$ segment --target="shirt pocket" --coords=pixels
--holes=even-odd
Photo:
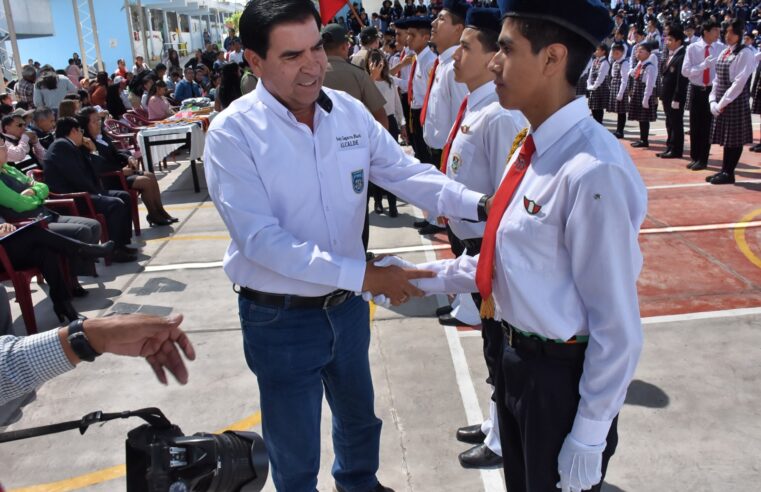
[[[464,138],[459,138],[454,141],[450,153],[450,157],[447,166],[452,172],[451,176],[455,178],[461,173],[462,173],[465,167],[473,165],[473,160],[476,150],[475,145],[469,142]]]
[[[510,269],[515,270],[539,272],[554,270],[557,266],[561,245],[561,232],[559,226],[553,225],[531,216],[524,217],[510,217],[504,226],[498,232],[500,261]],[[523,209],[523,204],[518,204],[521,208],[518,214],[527,214]]]

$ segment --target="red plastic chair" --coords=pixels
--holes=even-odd
[[[16,270],[13,266],[3,246],[0,245],[0,265],[3,269],[0,272],[0,281],[11,281],[14,288],[16,301],[19,305],[21,310],[23,319],[27,330],[27,334],[34,334],[38,333],[30,285],[32,278],[41,275],[40,271],[36,268],[21,270]]]
[[[141,116],[133,110],[130,110],[123,115],[123,119],[133,126],[133,127],[141,129],[145,127],[151,126],[153,123],[146,117]]]
[[[120,185],[120,189],[129,193],[131,200],[131,210],[132,220],[136,236],[140,236],[141,232],[139,215],[138,204],[138,192],[130,187],[127,182],[123,171],[119,170],[101,174],[100,178],[117,178]]]

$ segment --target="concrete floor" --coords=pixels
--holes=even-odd
[[[0,408],[0,420],[8,431],[76,419],[93,410],[118,411],[156,405],[188,434],[200,431],[216,432],[236,423],[260,432],[257,384],[243,358],[235,295],[219,263],[227,243],[227,232],[205,193],[193,194],[187,161],[160,175],[164,199],[171,213],[183,219],[173,228],[146,228],[138,241],[144,254],[139,264],[99,266],[101,276],[84,282],[91,295],[74,303],[88,317],[113,312],[181,313],[199,358],[189,366],[190,384],[160,386],[145,361],[106,355],[42,386],[34,399],[19,409],[19,401]],[[757,491],[761,472],[761,396],[757,387],[761,370],[761,309],[646,319],[644,353],[619,421],[620,445],[610,467],[605,491]],[[462,470],[456,456],[468,447],[453,438],[456,427],[476,422],[487,406],[489,394],[478,332],[441,328],[431,313],[442,299],[426,298],[392,310],[379,308],[375,311],[370,353],[376,394],[376,412],[383,421],[380,481],[398,491],[504,491],[502,470]],[[94,426],[83,436],[72,432],[0,445],[0,480],[8,490],[38,491],[67,490],[109,491],[124,490],[124,441],[127,431],[141,424],[137,419]],[[399,219],[372,215],[371,249],[425,245],[411,226],[417,210],[403,205]],[[333,491],[329,408],[323,407],[323,449],[319,491]],[[37,320],[42,330],[56,326],[48,298],[38,287],[35,293]],[[413,262],[425,261],[427,253],[419,251],[402,255]],[[12,306],[17,333],[24,330],[16,303]],[[275,490],[270,480],[264,490]]]

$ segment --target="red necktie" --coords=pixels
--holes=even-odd
[[[532,135],[528,135],[522,146],[518,157],[509,170],[494,196],[493,203],[489,212],[476,273],[476,284],[484,302],[490,298],[492,292],[494,269],[494,259],[497,231],[503,216],[516,190],[520,184],[530,164],[535,148]]]
[[[423,106],[421,111],[420,120],[421,126],[425,126],[426,115],[432,86],[435,79],[435,75],[439,62],[439,58],[437,57],[434,63],[428,80],[427,89],[424,100]]]
[[[447,170],[447,164],[452,144],[456,136],[457,135],[465,113],[467,105],[468,97],[466,96],[462,102],[454,124],[450,132],[446,143],[442,151],[441,166],[441,172],[446,174]]]
[[[730,56],[731,52],[731,48],[727,48],[722,57],[722,60],[725,60]]]
[[[706,86],[710,85],[710,67],[704,70],[703,75],[703,84]],[[708,58],[710,55],[710,47],[706,44],[705,51],[705,58]]]
[[[417,64],[417,61],[415,57],[411,70],[408,82],[407,93],[408,102],[411,108],[413,98],[413,81]]]
[[[643,62],[640,61],[637,66],[635,70],[634,76],[634,80],[635,79],[639,80],[643,65]]]

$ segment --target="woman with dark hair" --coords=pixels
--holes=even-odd
[[[54,68],[48,64],[41,68],[39,80],[36,83],[34,88],[33,101],[35,107],[47,107],[57,111],[60,103],[66,95],[76,93],[77,87],[64,75],[57,74]]]
[[[107,72],[101,72],[96,75],[96,82],[92,87],[90,99],[93,105],[97,105],[102,107],[106,107],[106,98],[108,86],[110,85],[110,80]]]
[[[148,102],[147,106],[148,114],[150,120],[163,120],[174,114],[169,103],[166,98],[167,92],[167,84],[162,80],[158,80],[151,88],[148,93]]]
[[[120,84],[115,83],[107,87],[106,92],[106,102],[105,106],[109,113],[116,119],[121,119],[124,114],[127,110],[121,97],[121,89]]]
[[[184,68],[192,67],[195,70],[198,66],[199,65],[203,63],[202,56],[203,58],[203,54],[202,50],[198,49],[194,54],[194,58],[192,58],[187,62],[185,63]]]
[[[221,81],[215,97],[215,110],[220,111],[228,107],[233,101],[242,96],[241,87],[241,74],[239,64],[231,63],[224,66],[221,71]]]
[[[173,49],[169,49],[167,62],[166,64],[168,72],[170,72],[174,69],[180,69],[181,65],[180,59],[177,51]]]
[[[148,211],[147,220],[151,226],[165,226],[180,220],[170,216],[163,206],[161,199],[160,190],[155,175],[149,172],[142,172],[137,169],[137,162],[129,155],[118,150],[110,139],[102,133],[101,119],[97,111],[93,108],[84,108],[76,117],[84,131],[84,135],[94,142],[98,154],[93,156],[93,163],[97,171],[103,173],[120,170],[125,174],[128,185],[139,193]]]

